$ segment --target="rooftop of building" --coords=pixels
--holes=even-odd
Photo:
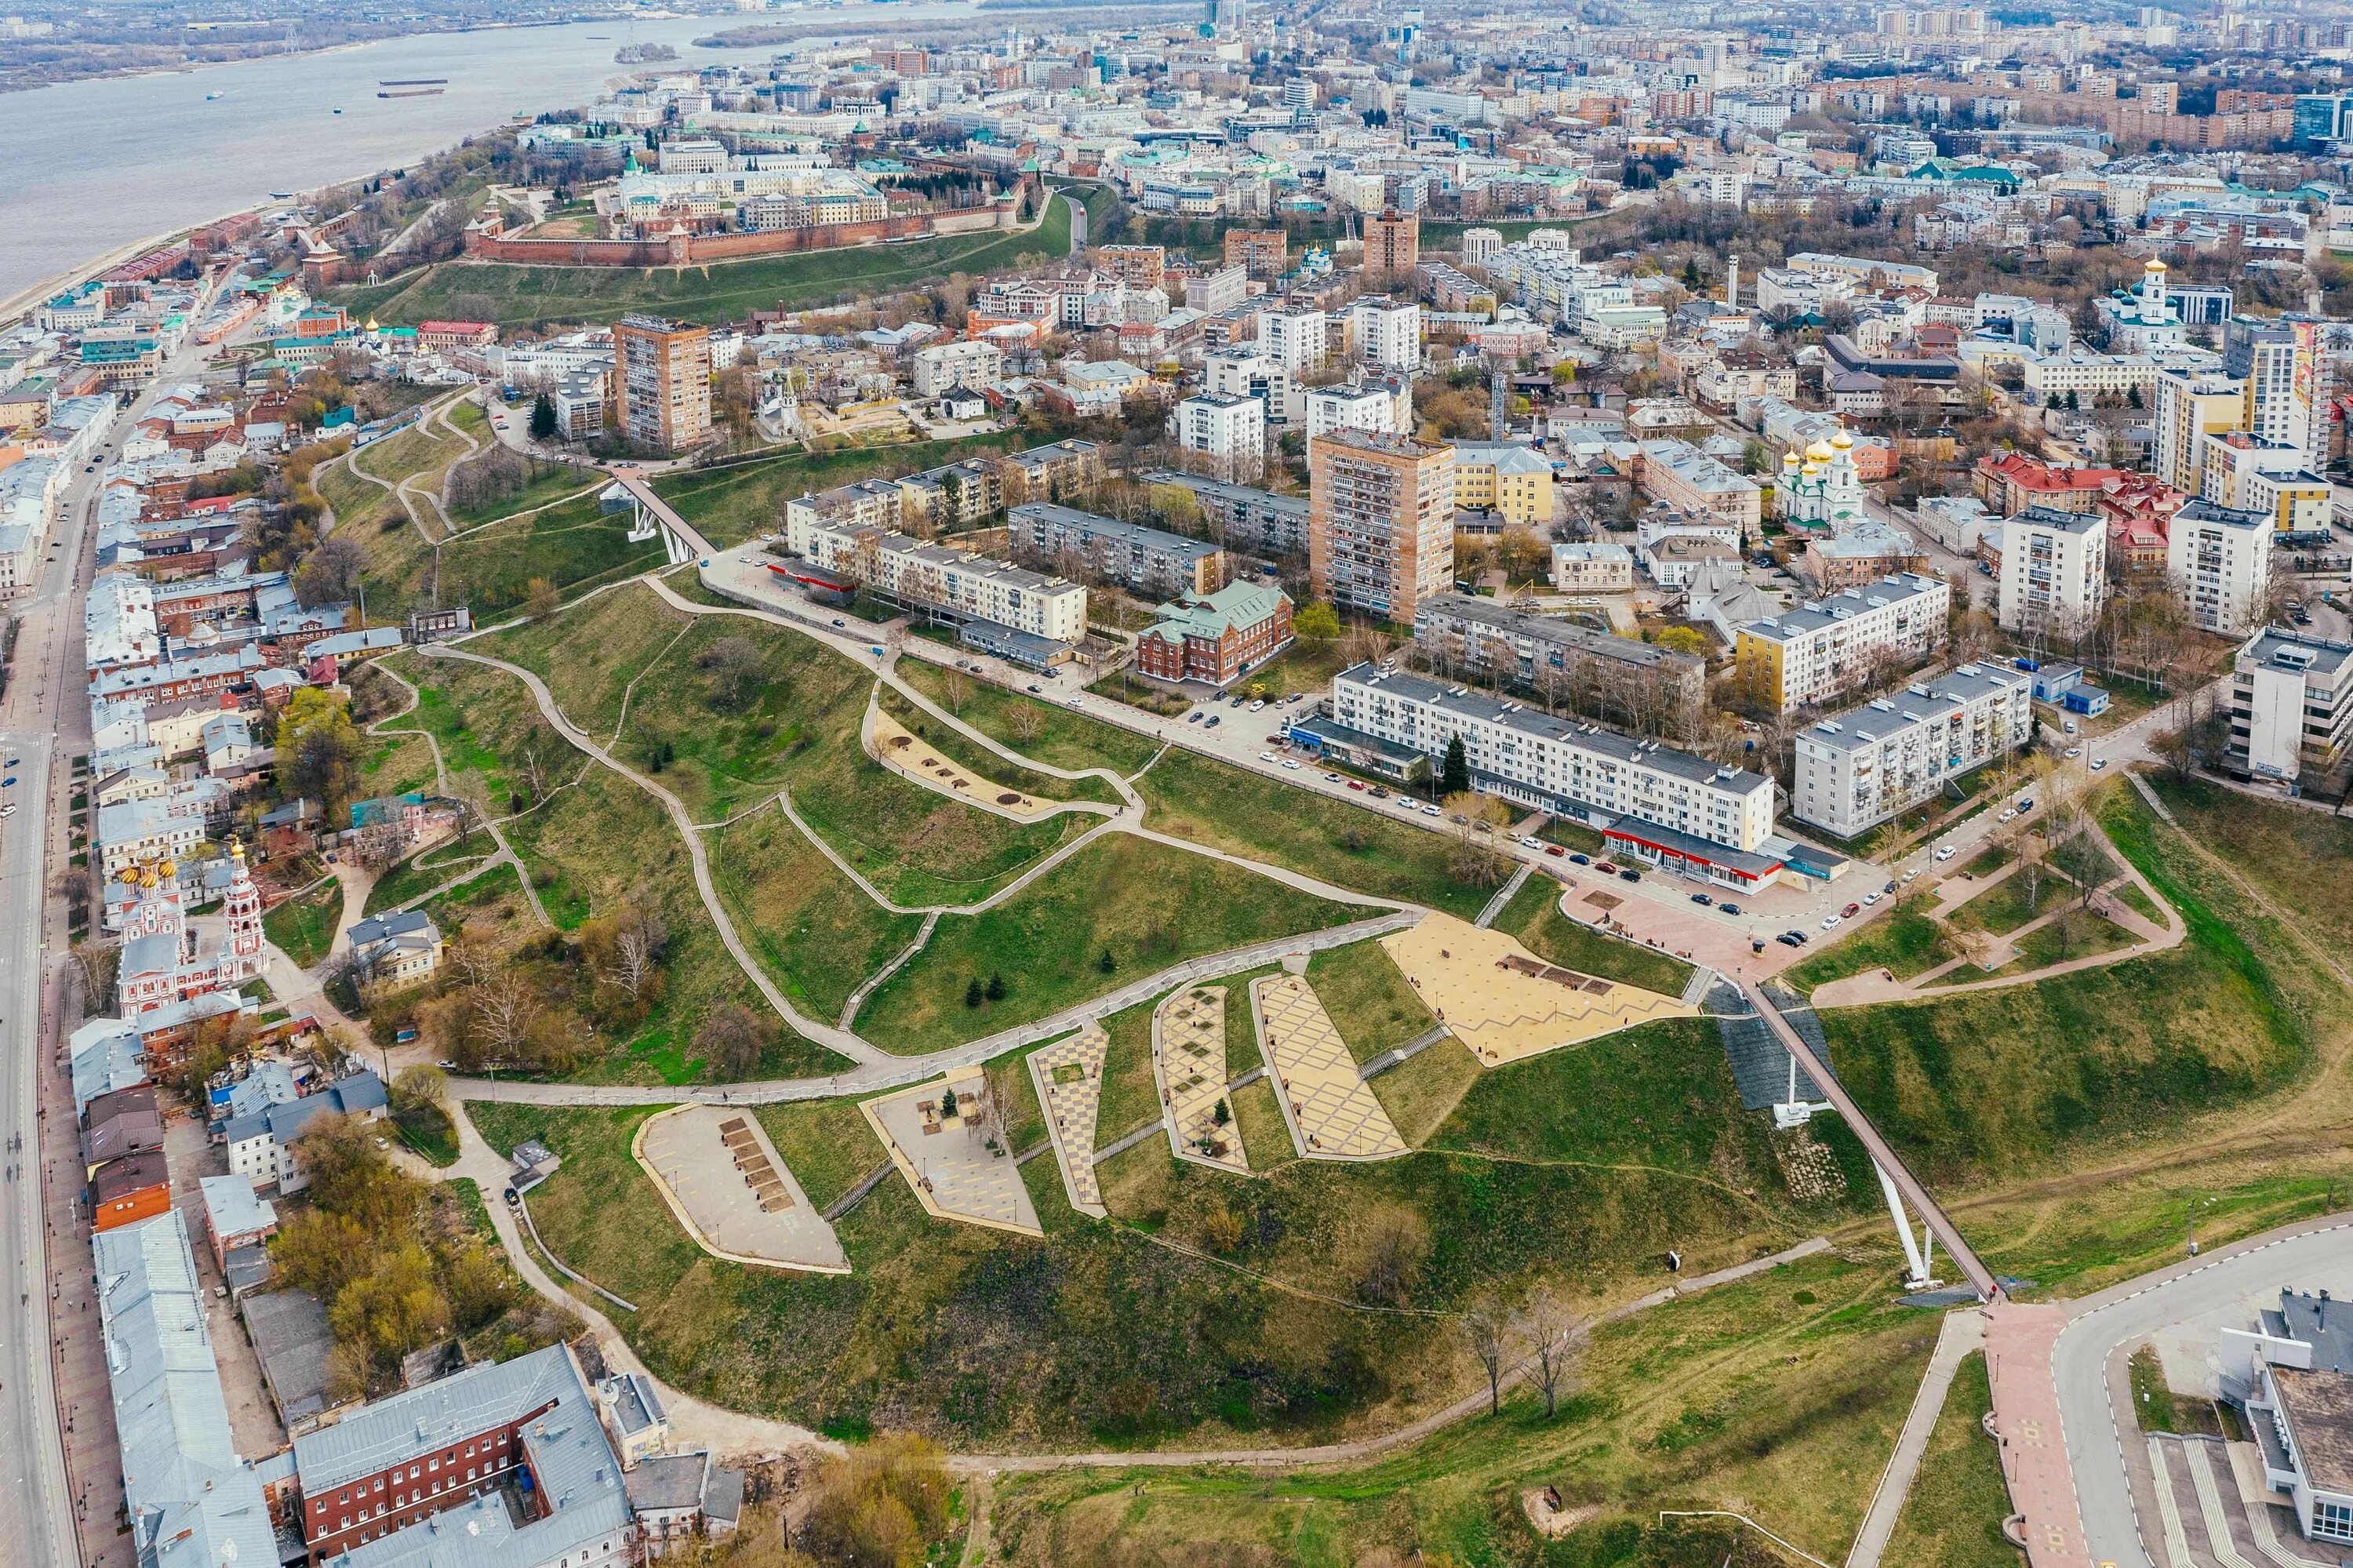
[[[1351,667],[1335,677],[1335,692],[1341,683],[1372,689],[1410,703],[1432,706],[1466,722],[1494,724],[1545,741],[1566,743],[1612,761],[1651,768],[1686,780],[1744,795],[1772,786],[1761,775],[1720,764],[1652,742],[1642,742],[1593,724],[1567,719],[1461,686],[1450,686],[1408,672],[1383,672],[1369,661]]]
[[[1135,548],[1176,555],[1194,561],[1219,554],[1219,547],[1215,543],[1050,503],[1026,503],[1008,509],[1012,520],[1032,522],[1045,527],[1082,532],[1092,537],[1118,539]]]
[[[1818,632],[1870,609],[1893,607],[1928,597],[1941,589],[1950,592],[1943,579],[1922,574],[1903,573],[1853,588],[1743,627],[1743,633],[1774,641],[1784,641]]]
[[[1276,613],[1288,598],[1279,587],[1237,580],[1208,595],[1183,597],[1157,607],[1160,620],[1145,632],[1177,640],[1187,636],[1218,639],[1228,633],[1260,624]]]
[[[2201,498],[2192,498],[2173,515],[2176,525],[2203,524],[2253,535],[2268,535],[2274,530],[2275,521],[2270,513],[2225,507]]]
[[[2284,628],[2268,626],[2255,633],[2235,656],[2234,669],[2248,673],[2265,665],[2300,669],[2308,674],[2337,675],[2353,657],[2353,645]]]
[[[1872,747],[1904,727],[1950,717],[1985,698],[2032,688],[2031,674],[1986,664],[1968,664],[1914,683],[1898,694],[1828,716],[1799,733],[1803,745],[1836,750],[1859,751]]]
[[[1317,445],[1419,461],[1443,456],[1452,461],[1452,450],[1443,444],[1425,442],[1413,437],[1351,429],[1340,429],[1313,437],[1310,442],[1311,449]]]
[[[1514,608],[1483,597],[1459,593],[1440,593],[1421,600],[1417,611],[1417,634],[1420,635],[1421,622],[1462,621],[1482,626],[1497,632],[1568,647],[1591,648],[1618,662],[1685,672],[1704,668],[1704,660],[1631,639],[1620,637],[1572,621]]]

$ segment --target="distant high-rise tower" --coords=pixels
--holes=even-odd
[[[1506,372],[1500,365],[1491,371],[1490,385],[1490,440],[1499,443],[1506,440],[1509,404],[1509,386]]]
[[[1725,304],[1728,311],[1736,310],[1738,306],[1738,294],[1741,257],[1733,254],[1728,260],[1725,291]]]
[[[710,329],[649,315],[630,314],[617,322],[612,330],[615,350],[617,423],[626,440],[638,448],[667,453],[682,451],[700,444],[712,434]]]

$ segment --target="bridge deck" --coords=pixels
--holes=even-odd
[[[690,558],[700,560],[715,553],[713,546],[655,493],[641,473],[617,469],[612,475],[614,482],[629,493],[638,504],[652,514],[660,527],[685,546]]]

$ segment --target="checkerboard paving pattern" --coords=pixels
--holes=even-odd
[[[1252,984],[1261,1046],[1299,1155],[1305,1159],[1370,1160],[1404,1155],[1409,1150],[1370,1087],[1358,1077],[1356,1063],[1311,986],[1301,977],[1287,974],[1260,980]]]
[[[986,1108],[987,1078],[977,1067],[953,1073],[947,1079],[917,1085],[880,1098],[861,1102],[860,1109],[926,1213],[937,1218],[1035,1235],[1044,1234],[1016,1162],[1000,1139],[993,1150]],[[956,1114],[943,1116],[944,1089],[955,1092]]]
[[[1250,1170],[1237,1124],[1230,1112],[1221,1126],[1216,1113],[1227,1101],[1225,1088],[1229,1074],[1226,1052],[1226,987],[1195,985],[1170,994],[1155,1013],[1153,1039],[1155,1072],[1167,1112],[1173,1151],[1180,1158],[1244,1174]]]
[[[1050,1139],[1065,1184],[1066,1193],[1074,1207],[1099,1217],[1106,1213],[1093,1165],[1101,1094],[1108,1039],[1100,1022],[1091,1020],[1080,1033],[1040,1048],[1029,1056],[1032,1075],[1050,1122]]]

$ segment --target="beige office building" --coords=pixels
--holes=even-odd
[[[1450,588],[1453,574],[1452,518],[1456,504],[1453,450],[1405,437],[1345,429],[1310,439],[1310,578],[1313,596],[1397,623],[1411,623],[1423,599]]]
[[[708,327],[633,313],[616,323],[612,330],[615,350],[617,429],[633,447],[668,453],[684,451],[701,444],[712,435],[712,356]]]

